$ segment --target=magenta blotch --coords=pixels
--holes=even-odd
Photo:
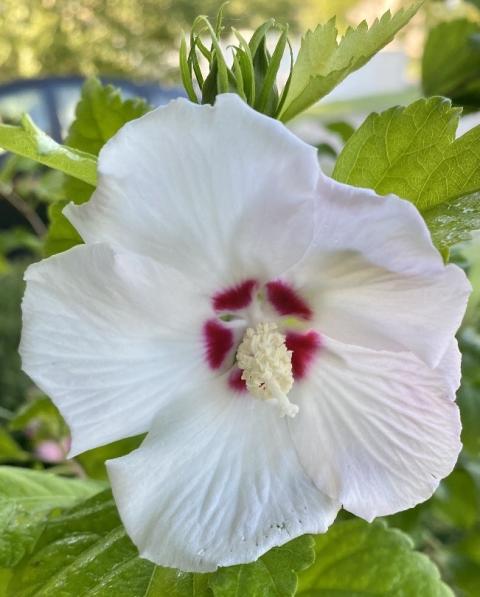
[[[253,291],[257,284],[256,280],[252,279],[248,279],[241,283],[227,289],[219,292],[214,295],[212,300],[214,309],[217,311],[235,311],[246,307],[251,303]]]
[[[313,314],[311,309],[304,299],[289,285],[282,281],[279,280],[270,282],[266,286],[268,300],[280,315],[290,315],[299,317],[306,320],[310,320]]]
[[[305,376],[316,355],[321,348],[322,344],[320,335],[316,332],[312,330],[305,333],[289,332],[286,337],[286,345],[287,349],[292,351],[292,371],[293,375],[296,380],[301,379]]]
[[[240,368],[236,368],[231,371],[228,377],[228,384],[231,389],[238,393],[242,393],[247,392],[246,383],[241,377],[243,372]]]
[[[224,362],[228,354],[233,347],[234,341],[233,332],[216,320],[209,320],[204,325],[203,332],[206,350],[206,358],[210,367],[213,369],[219,369]]]

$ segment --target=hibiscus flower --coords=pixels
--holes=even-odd
[[[197,572],[254,560],[269,549],[304,533],[322,533],[332,523],[340,507],[368,520],[409,508],[428,498],[454,465],[461,447],[459,412],[454,400],[460,377],[460,356],[454,335],[462,319],[471,286],[457,266],[444,264],[416,207],[394,196],[381,197],[369,190],[349,187],[326,177],[319,168],[315,149],[299,140],[284,125],[251,109],[235,95],[218,96],[215,106],[197,106],[181,98],[124,126],[99,154],[99,185],[88,204],[67,206],[64,212],[86,243],[28,268],[21,350],[24,369],[57,405],[73,432],[71,456],[118,439],[148,432],[142,445],[127,456],[107,462],[110,479],[123,524],[143,556],[161,565]]]

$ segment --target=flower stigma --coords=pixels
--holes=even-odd
[[[279,332],[276,324],[271,322],[261,322],[254,328],[248,328],[237,351],[237,363],[239,368],[243,370],[241,378],[246,382],[247,390],[255,397],[264,400],[275,400],[280,412],[280,416],[295,417],[299,410],[298,406],[290,402],[287,396],[293,385],[294,379],[292,369],[292,351],[287,350],[285,336]]]

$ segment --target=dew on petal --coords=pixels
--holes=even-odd
[[[267,297],[269,301],[280,315],[293,315],[301,318],[307,320],[311,319],[313,314],[311,309],[304,299],[289,285],[282,281],[279,280],[270,282],[266,285],[267,293]]]
[[[233,347],[234,341],[233,332],[215,320],[210,320],[205,323],[203,331],[206,349],[206,356],[208,363],[212,369],[217,369],[221,367],[230,351]]]
[[[246,307],[251,303],[253,291],[257,284],[257,282],[253,279],[248,279],[248,280],[215,294],[212,300],[214,309],[217,311],[235,311]]]
[[[322,345],[320,335],[314,331],[310,331],[305,333],[289,332],[286,337],[286,346],[288,350],[292,351],[292,371],[293,375],[296,380],[301,379],[307,374],[309,368]]]

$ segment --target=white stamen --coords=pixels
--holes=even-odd
[[[294,417],[298,413],[299,407],[289,401],[287,395],[293,386],[292,359],[292,352],[287,349],[284,335],[277,331],[276,323],[262,322],[254,328],[248,328],[240,345],[237,352],[237,364],[242,371],[242,378],[246,383],[248,391],[254,396],[263,400],[275,400],[280,412],[280,416]]]

